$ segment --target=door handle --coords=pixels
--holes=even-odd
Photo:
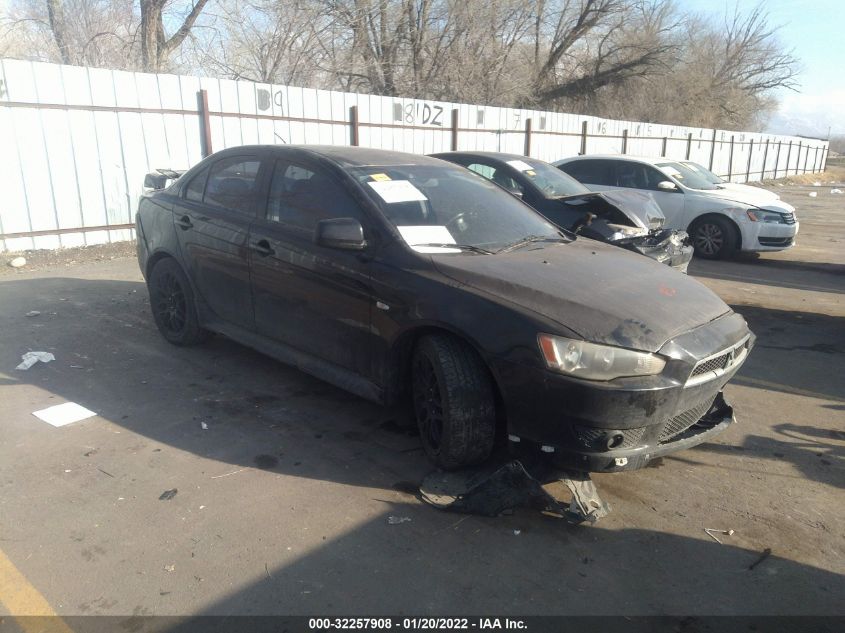
[[[188,215],[184,215],[176,221],[177,226],[185,230],[192,228],[193,224],[190,217]]]
[[[256,242],[251,242],[251,248],[261,256],[265,257],[276,253],[265,238]]]

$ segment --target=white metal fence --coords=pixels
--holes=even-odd
[[[243,144],[351,144],[425,154],[452,149],[501,151],[528,155],[549,161],[581,153],[618,153],[685,158],[701,163],[723,176],[739,182],[824,170],[829,143],[803,138],[613,120],[569,114],[357,94],[238,81],[159,74],[148,74],[0,59],[0,251],[66,247],[131,239],[134,209],[146,173],[158,168],[187,169],[210,151]]]

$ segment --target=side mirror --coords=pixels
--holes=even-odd
[[[658,190],[672,192],[678,192],[680,191],[676,185],[676,184],[670,181],[660,181],[657,186]]]
[[[315,241],[318,245],[328,248],[347,250],[363,250],[367,245],[363,233],[363,228],[359,221],[353,218],[335,218],[318,221],[315,233]]]

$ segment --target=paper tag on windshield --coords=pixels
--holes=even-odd
[[[523,161],[519,160],[513,160],[511,161],[507,161],[507,164],[521,172],[532,171],[533,167]]]
[[[445,226],[438,226],[426,225],[424,226],[398,226],[397,228],[405,241],[411,246],[422,244],[452,244],[456,243],[454,238]]]
[[[391,178],[387,174],[383,173],[370,174],[370,178],[374,181],[380,182],[391,181]]]
[[[367,183],[387,204],[416,201],[426,201],[427,199],[424,194],[417,189],[413,184],[406,180],[391,180],[387,181],[381,181],[369,182]]]

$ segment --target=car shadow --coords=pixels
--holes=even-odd
[[[688,272],[692,276],[720,280],[733,281],[770,286],[829,293],[845,294],[845,265],[819,262],[803,262],[799,261],[741,257],[733,260],[705,260],[695,257],[690,264]]]

